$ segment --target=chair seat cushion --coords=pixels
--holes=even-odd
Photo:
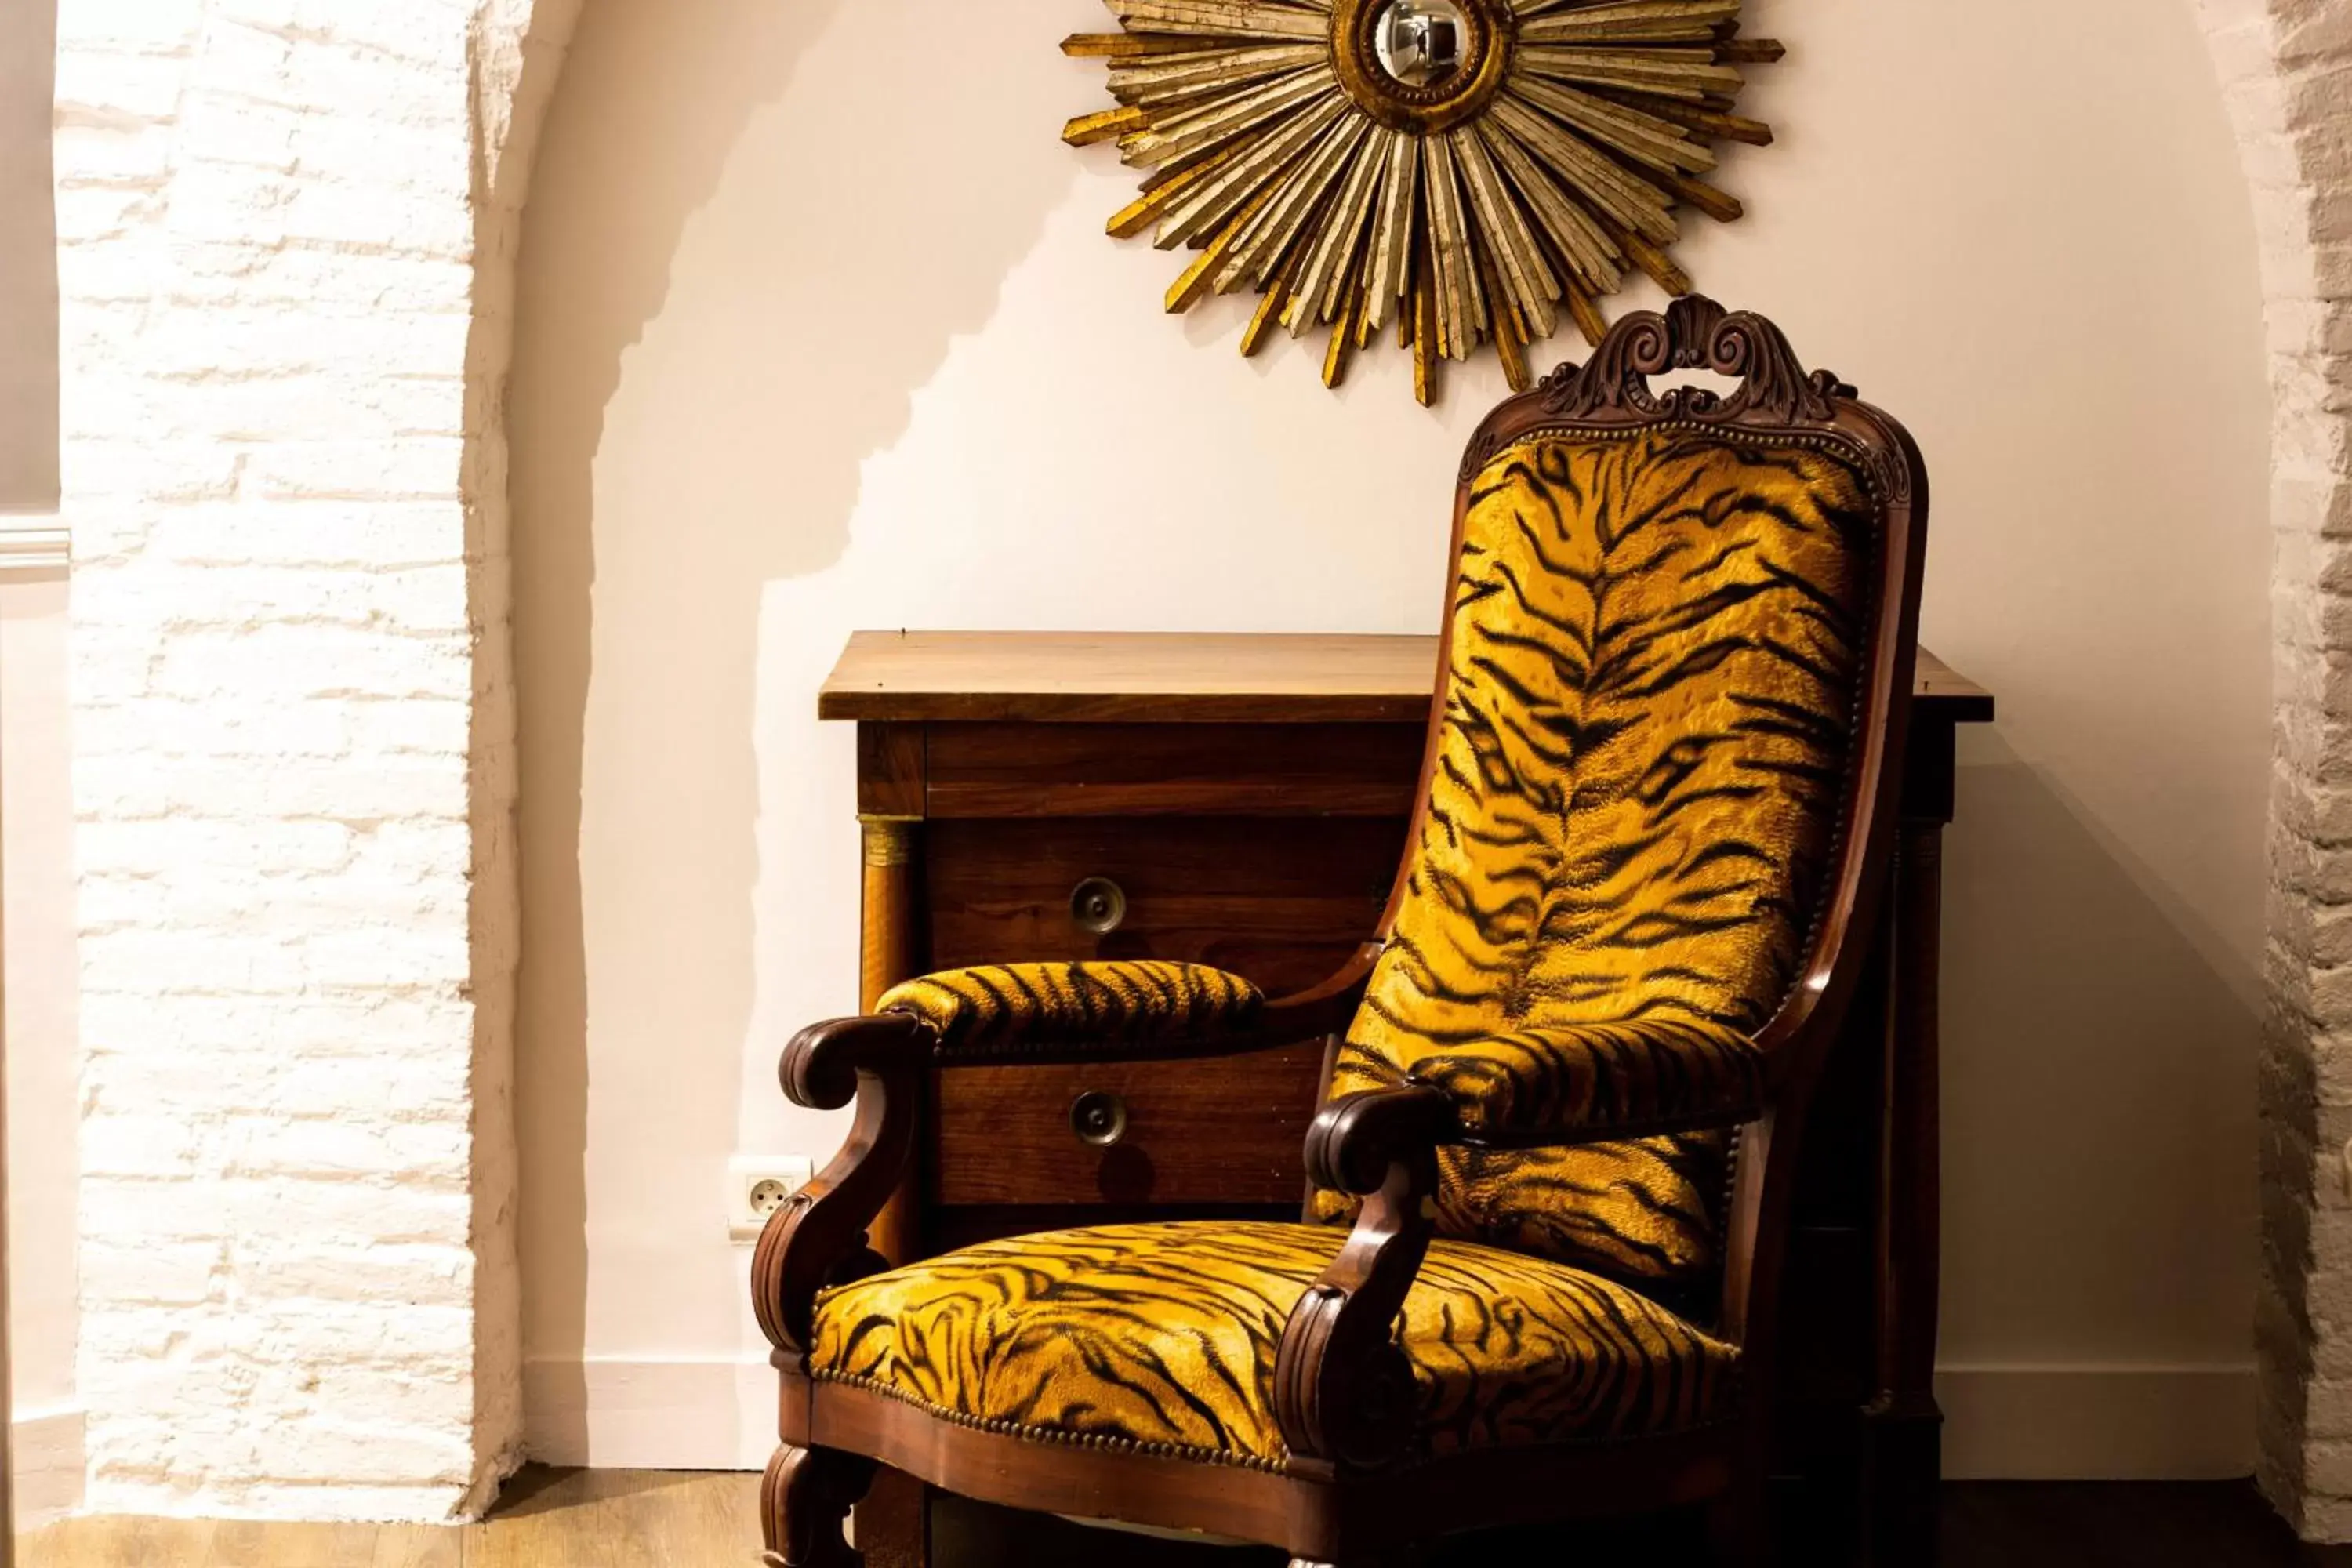
[[[1196,1222],[1105,1226],[1018,1237],[967,1248],[840,1287],[820,1298],[809,1366],[819,1381],[854,1381],[961,1421],[1042,1439],[1137,1444],[1203,1460],[1271,1468],[1286,1459],[1271,1395],[1277,1342],[1290,1310],[1339,1251],[1346,1231],[1299,1225]],[[1706,1425],[1727,1416],[1736,1392],[1737,1352],[1633,1291],[1561,1263],[1442,1238],[1433,1244],[1406,1302],[1402,1342],[1417,1381],[1420,1452],[1658,1434]]]

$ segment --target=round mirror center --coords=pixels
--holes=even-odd
[[[1442,84],[1460,68],[1469,47],[1469,26],[1462,7],[1452,0],[1391,0],[1377,16],[1374,37],[1378,60],[1382,69],[1396,81],[1416,89]]]

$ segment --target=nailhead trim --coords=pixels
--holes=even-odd
[[[944,1407],[877,1379],[862,1375],[820,1370],[812,1373],[814,1382],[838,1384],[881,1394],[914,1407],[935,1419],[959,1427],[1067,1447],[1238,1468],[1269,1473],[1283,1473],[1288,1467],[1287,1456],[1279,1459],[1170,1443],[1150,1443],[1107,1434],[1076,1432],[975,1415]]]
[[[1071,1447],[1222,1466],[1271,1474],[1287,1474],[1289,1461],[1170,1443],[1149,1443],[1106,1434],[1080,1433],[974,1415],[943,1407],[885,1382],[867,1376],[820,1370],[810,1373],[813,1382],[835,1384],[876,1394],[908,1405],[939,1421],[961,1428]],[[1735,1426],[1737,1418],[1727,1415],[1715,1420],[1653,1432],[1608,1435],[1562,1440],[1551,1446],[1592,1449],[1620,1448],[1667,1437],[1687,1436]],[[1400,1474],[1478,1449],[1464,1448],[1444,1454],[1421,1454],[1381,1473]],[[1745,1358],[1728,1367],[1730,1404],[1735,1406],[1745,1403]]]

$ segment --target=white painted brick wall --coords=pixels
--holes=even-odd
[[[2340,0],[2198,0],[2252,189],[2266,291],[2273,404],[2273,602],[2276,683],[2267,977],[2271,1005],[2261,1071],[2263,1247],[2255,1335],[2260,1366],[2260,1478],[2266,1493],[2309,1540],[2352,1541],[2352,7]]]
[[[431,1519],[477,1508],[520,1453],[510,1058],[514,961],[513,741],[502,414],[515,230],[536,129],[576,0],[63,0],[57,85],[65,503],[76,546],[73,621],[85,1069],[81,1386],[89,1406],[89,1504],[100,1510]]]

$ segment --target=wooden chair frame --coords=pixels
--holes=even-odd
[[[840,1155],[770,1221],[754,1258],[754,1303],[781,1377],[780,1447],[762,1489],[768,1563],[784,1568],[850,1568],[841,1522],[883,1464],[943,1489],[998,1504],[1255,1540],[1288,1549],[1302,1563],[1358,1565],[1459,1530],[1707,1503],[1718,1546],[1732,1562],[1763,1561],[1763,1472],[1770,1424],[1777,1308],[1806,1108],[1863,966],[1887,873],[1912,688],[1927,502],[1925,466],[1907,432],[1826,373],[1808,375],[1771,322],[1692,297],[1621,320],[1584,367],[1567,366],[1493,413],[1469,443],[1457,491],[1451,557],[1457,573],[1473,480],[1498,451],[1535,432],[1607,437],[1650,429],[1696,430],[1769,445],[1827,447],[1856,464],[1873,489],[1880,529],[1869,652],[1827,901],[1799,982],[1757,1038],[1768,1063],[1764,1110],[1742,1128],[1726,1227],[1719,1334],[1742,1348],[1741,1405],[1728,1423],[1661,1436],[1488,1449],[1408,1461],[1413,1415],[1410,1371],[1391,1329],[1430,1241],[1439,1146],[1470,1142],[1441,1092],[1411,1085],[1340,1098],[1318,1111],[1305,1143],[1310,1181],[1365,1199],[1350,1237],[1286,1320],[1274,1371],[1275,1413],[1290,1457],[1279,1466],[1206,1463],[1131,1442],[994,1427],[932,1413],[869,1387],[813,1377],[806,1360],[817,1293],[884,1268],[866,1233],[909,1170],[926,1071],[1055,1062],[1233,1055],[1339,1037],[1348,1028],[1405,897],[1402,868],[1376,936],[1324,985],[1270,1004],[1245,1033],[1135,1047],[1117,1042],[978,1053],[945,1049],[929,1026],[903,1014],[836,1020],[804,1030],[785,1050],[781,1078],[794,1103],[857,1110]],[[1450,576],[1439,672],[1412,843],[1416,842],[1442,734],[1453,629]],[[1696,368],[1738,379],[1727,398],[1693,386],[1654,392],[1649,377]],[[1595,1127],[1581,1141],[1612,1142],[1706,1124]],[[1518,1141],[1533,1147],[1570,1141],[1549,1134]]]

